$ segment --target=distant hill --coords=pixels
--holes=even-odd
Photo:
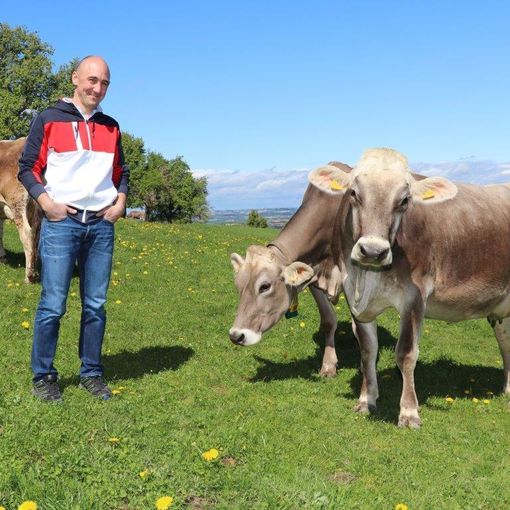
[[[218,224],[245,224],[247,220],[249,213],[252,209],[243,209],[241,210],[211,210],[209,219],[207,223]],[[258,213],[262,215],[267,220],[269,227],[282,228],[296,211],[298,208],[271,208],[267,209],[256,209]]]

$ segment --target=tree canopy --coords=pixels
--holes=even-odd
[[[11,28],[8,24],[0,23],[0,139],[14,139],[27,134],[32,117],[31,112],[40,111],[52,104],[59,95],[72,95],[73,87],[70,77],[76,61],[74,60],[60,68],[57,72],[53,73],[53,64],[51,58],[54,50],[51,46],[41,40],[37,33],[29,32],[23,27],[17,27]]]
[[[247,222],[247,226],[257,227],[262,228],[267,228],[268,226],[267,220],[257,211],[255,210],[251,210],[248,216]]]

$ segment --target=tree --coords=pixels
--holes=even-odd
[[[207,194],[207,183],[205,178],[194,178],[188,165],[181,156],[169,161],[159,153],[145,150],[143,140],[128,133],[123,133],[122,141],[125,159],[130,168],[130,191],[128,197],[128,207],[144,207],[147,221],[175,221],[189,223],[195,219],[206,220],[208,213],[206,200]]]
[[[73,89],[70,78],[70,72],[75,61],[63,66],[54,75],[52,71],[53,64],[51,58],[54,50],[51,46],[41,40],[37,34],[22,27],[11,28],[7,23],[0,23],[0,139],[18,138],[27,134],[32,117],[31,113],[45,109],[54,101],[56,93],[72,94]]]
[[[267,220],[259,213],[255,210],[251,210],[248,216],[247,223],[248,226],[263,228],[267,228],[268,226]]]

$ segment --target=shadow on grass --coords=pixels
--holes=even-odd
[[[266,382],[296,378],[311,379],[315,378],[321,367],[324,349],[324,335],[320,330],[313,334],[313,340],[317,346],[315,354],[305,359],[296,360],[287,362],[276,362],[257,356],[254,357],[261,365],[258,369],[256,374],[251,378],[251,382]],[[352,331],[351,322],[343,321],[337,323],[337,329],[335,333],[335,343],[337,356],[339,360],[339,369],[346,368],[358,368],[360,361],[359,347]],[[379,347],[381,349],[387,347],[393,348],[396,343],[396,339],[391,335],[389,331],[382,327],[378,327]]]
[[[19,252],[13,252],[7,249],[5,249],[6,254],[5,258],[1,259],[1,263],[3,263],[12,268],[25,268],[25,256],[23,251]]]
[[[448,411],[448,405],[444,399],[444,404],[428,404],[430,398],[445,398],[449,396],[458,399],[470,400],[475,397],[480,400],[485,399],[491,394],[497,395],[501,393],[503,382],[503,370],[499,368],[479,365],[462,365],[448,358],[442,358],[429,363],[418,361],[415,371],[415,381],[418,400],[421,406],[426,405],[431,409],[442,411]],[[370,419],[396,424],[398,420],[400,398],[402,389],[402,378],[397,366],[378,371],[379,397],[376,412],[370,415]],[[343,397],[353,399],[353,405],[358,398],[361,386],[361,375],[359,371],[350,381],[350,391],[339,393]]]
[[[168,370],[177,370],[193,356],[194,350],[188,347],[176,346],[171,346],[165,347],[155,346],[153,347],[145,347],[136,352],[128,351],[123,351],[115,354],[103,355],[103,363],[105,367],[105,377],[107,381],[111,381],[119,379],[127,380],[140,378],[147,374],[154,374]],[[69,385],[76,385],[79,381],[78,375],[73,377],[62,379],[61,384],[63,388]]]

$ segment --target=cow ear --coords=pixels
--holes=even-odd
[[[454,183],[443,177],[429,177],[422,180],[413,182],[411,188],[413,199],[418,202],[429,203],[437,203],[452,199],[457,195],[458,189]]]
[[[304,263],[300,262],[295,262],[285,267],[283,271],[283,276],[285,284],[294,287],[298,287],[298,290],[301,290],[310,283],[312,279],[315,275],[314,271],[312,267]]]
[[[335,166],[327,165],[316,169],[311,172],[308,177],[309,182],[324,192],[335,195],[343,194],[350,184],[350,177],[348,173]]]
[[[236,274],[244,263],[244,259],[238,254],[236,253],[232,253],[230,257],[231,263],[234,269],[234,270]]]

